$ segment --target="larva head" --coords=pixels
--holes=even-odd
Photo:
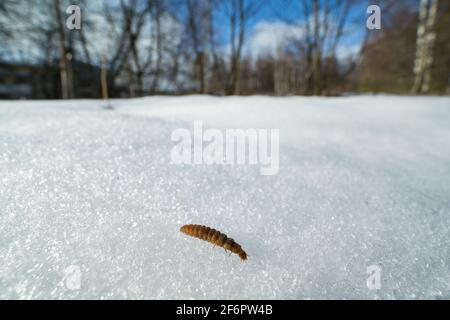
[[[247,259],[247,255],[244,250],[242,250],[241,246],[235,242],[233,241],[232,245],[230,250],[235,253],[239,255],[239,256],[242,260],[246,260]]]
[[[241,250],[238,254],[241,259],[243,260],[247,260],[247,253],[246,255],[245,251]]]

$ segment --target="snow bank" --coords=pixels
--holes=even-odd
[[[189,97],[158,97],[113,101],[115,111],[104,110],[100,101],[0,101],[0,298],[15,299],[49,298],[206,299],[319,299],[344,298],[353,299],[450,298],[450,98],[387,97],[301,98],[238,97],[226,98],[193,96]],[[178,127],[191,129],[193,120],[201,120],[211,128],[280,128],[280,170],[276,176],[261,176],[256,166],[182,166],[170,164],[171,132]],[[218,228],[238,241],[251,257],[245,263],[234,255],[230,257],[222,249],[179,233],[179,227],[187,223],[198,223]],[[367,268],[372,265],[380,266],[381,289],[369,290]]]

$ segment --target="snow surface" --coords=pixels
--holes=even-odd
[[[156,97],[113,101],[114,111],[104,110],[102,101],[0,101],[0,299],[124,298],[129,299],[235,299],[356,299],[450,298],[450,98],[428,97],[367,96],[334,98],[207,97]],[[193,120],[203,120],[206,127],[215,128],[280,128],[280,171],[274,176],[261,176],[257,165],[170,165],[171,132],[178,127],[192,130]],[[179,232],[180,225],[197,223],[215,227],[237,240],[251,257],[244,263],[235,255],[229,256],[222,249]],[[369,290],[366,283],[369,265],[381,266],[381,290]],[[64,271],[71,265],[81,269],[80,289],[72,288]]]

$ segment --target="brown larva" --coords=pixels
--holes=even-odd
[[[181,226],[180,231],[188,235],[207,241],[216,245],[224,248],[226,252],[228,250],[238,255],[242,260],[246,260],[247,256],[246,252],[242,249],[240,245],[236,243],[233,239],[229,238],[224,234],[217,230],[201,225],[191,224]]]

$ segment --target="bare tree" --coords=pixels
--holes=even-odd
[[[353,3],[353,0],[334,1],[328,0],[323,1],[313,0],[310,6],[307,0],[302,0],[306,33],[306,57],[308,65],[305,76],[306,89],[304,93],[309,94],[311,93],[321,95],[329,90],[329,85],[327,82],[329,75],[334,72],[333,68],[336,57],[336,52],[343,34],[351,7]]]
[[[204,94],[207,90],[207,78],[206,80],[208,58],[211,41],[210,37],[212,37],[212,27],[213,1],[209,0],[186,0],[187,14],[187,29],[189,36],[194,58],[194,79],[199,85],[199,92]]]
[[[13,23],[13,19],[17,17],[18,16],[18,12],[17,3],[12,0],[4,0],[0,2],[0,37],[11,37],[12,35],[12,31],[9,25]]]
[[[130,67],[129,73],[130,72],[135,74],[135,80],[137,91],[139,95],[143,95],[143,80],[147,66],[150,62],[150,56],[148,53],[146,58],[139,54],[138,50],[138,42],[142,34],[143,27],[148,13],[150,12],[152,1],[147,1],[141,4],[138,0],[132,0],[127,3],[123,0],[120,1],[121,7],[125,21],[125,31],[128,36],[128,44],[131,56]],[[133,79],[132,75],[130,78]]]
[[[279,76],[280,72],[278,67],[274,68],[278,75],[277,79],[281,81],[289,81],[295,86],[302,86],[298,88],[292,88],[288,90],[305,95],[314,94],[318,95],[329,94],[331,90],[331,79],[336,76],[338,63],[337,58],[337,53],[342,39],[350,22],[349,18],[351,10],[358,2],[351,0],[302,0],[298,1],[286,0],[276,4],[275,11],[282,7],[284,12],[277,12],[278,17],[303,34],[301,37],[296,37],[289,42],[282,54],[296,55],[296,60],[291,57],[286,59],[282,58],[286,62],[290,60],[294,65],[282,67],[288,68],[292,75],[287,78]],[[275,84],[275,88],[283,88],[285,92],[290,87],[283,84]],[[298,15],[292,15],[290,8],[294,7]],[[286,16],[286,12],[291,13]]]
[[[142,38],[145,25],[147,21],[147,16],[153,1],[141,0],[121,0],[116,6],[105,1],[103,8],[107,22],[110,27],[110,31],[109,35],[112,49],[108,54],[103,55],[102,60],[107,60],[111,78],[113,83],[121,73],[126,72],[128,77],[130,91],[130,95],[133,96],[137,94],[142,95],[144,88],[143,81],[146,69],[150,60],[149,53],[145,56],[141,54],[142,48],[140,42]]]
[[[111,29],[110,39],[113,44],[108,52],[108,68],[111,80],[114,84],[119,80],[126,81],[131,96],[157,92],[163,79],[176,82],[179,69],[179,63],[181,48],[175,40],[179,38],[181,33],[172,27],[178,23],[170,11],[172,7],[172,1],[164,0],[121,0],[118,4],[105,1],[104,10],[107,23]]]
[[[71,60],[73,56],[68,47],[68,43],[66,37],[65,26],[63,16],[61,10],[61,0],[53,0],[53,13],[58,35],[59,49],[59,66],[60,70],[61,86],[62,98],[65,99],[73,98],[73,77],[71,65]]]
[[[223,4],[228,21],[230,32],[230,37],[231,53],[230,57],[229,68],[226,73],[225,86],[225,94],[228,95],[239,94],[239,86],[242,52],[247,32],[249,20],[259,11],[264,2],[259,0],[224,0]]]
[[[163,53],[163,39],[162,22],[162,18],[164,10],[161,0],[152,1],[154,6],[150,5],[150,14],[151,20],[153,27],[151,28],[152,34],[152,39],[154,44],[150,50],[146,66],[149,66],[153,57],[153,49],[156,53],[156,60],[155,65],[153,69],[153,79],[150,90],[154,94],[158,89],[160,79],[162,71]]]

